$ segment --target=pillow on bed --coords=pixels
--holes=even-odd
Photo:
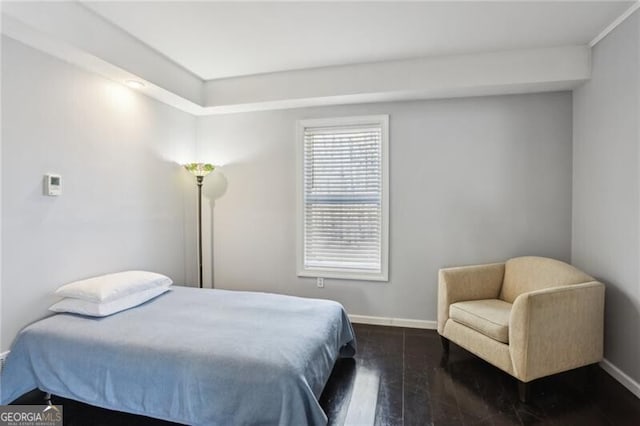
[[[78,299],[97,303],[113,301],[135,293],[155,288],[163,288],[172,284],[172,280],[168,277],[157,273],[142,271],[126,271],[91,278],[70,283],[62,286],[55,291],[56,295],[63,297]]]
[[[103,302],[99,303],[73,298],[66,298],[51,306],[49,310],[56,312],[66,312],[79,314],[96,317],[104,317],[139,305],[168,291],[170,284],[163,287],[158,287],[145,290],[108,302]]]

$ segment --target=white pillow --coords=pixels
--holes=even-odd
[[[108,302],[99,303],[72,298],[66,298],[51,306],[49,310],[56,312],[66,312],[79,314],[96,317],[104,317],[139,305],[169,290],[169,285],[153,288],[136,293]]]
[[[73,298],[97,303],[112,301],[135,293],[153,288],[164,287],[171,285],[173,281],[168,277],[157,273],[142,271],[126,271],[91,278],[70,283],[62,286],[55,291],[56,295],[63,297]]]

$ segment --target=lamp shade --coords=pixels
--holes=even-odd
[[[196,177],[204,177],[213,171],[216,168],[212,164],[206,163],[190,163],[183,166]]]

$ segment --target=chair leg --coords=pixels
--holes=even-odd
[[[597,363],[586,366],[584,369],[585,385],[585,389],[593,390],[598,388],[599,367],[598,363]]]
[[[448,339],[443,336],[440,336],[441,340],[442,347],[444,355],[449,355],[450,347],[450,343]]]
[[[526,382],[518,381],[518,390],[519,400],[524,403],[528,403],[530,395],[530,390],[531,384],[530,382]]]

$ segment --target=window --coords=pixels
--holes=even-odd
[[[303,120],[298,123],[299,168],[298,179],[298,276],[388,281],[388,115],[326,119]]]

